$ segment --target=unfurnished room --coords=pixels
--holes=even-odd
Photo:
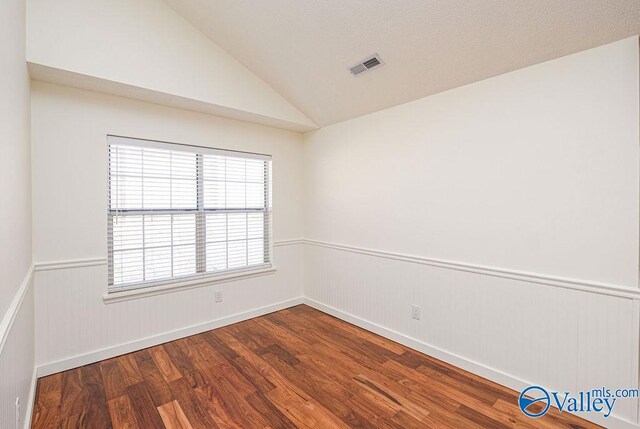
[[[46,428],[137,429],[367,428],[640,429],[640,0],[0,0],[0,429]]]

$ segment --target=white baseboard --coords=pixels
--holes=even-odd
[[[75,368],[146,348],[167,342],[186,337],[249,319],[287,308],[303,303],[303,297],[293,299],[212,320],[208,322],[160,334],[111,347],[105,348],[69,358],[44,364],[37,367],[37,376],[40,377]]]
[[[33,410],[35,402],[35,398],[37,385],[37,368],[34,367],[31,380],[28,398],[24,421],[24,429],[30,429],[32,422]]]
[[[536,384],[519,378],[436,347],[421,341],[369,321],[312,299],[305,297],[303,303],[345,321],[433,357],[517,391],[521,391],[525,388]],[[602,426],[613,429],[623,429],[640,428],[640,426],[614,416],[606,418],[594,413],[594,415],[579,415],[579,416]]]

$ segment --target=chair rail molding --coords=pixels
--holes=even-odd
[[[457,261],[412,255],[371,249],[304,238],[303,242],[307,245],[322,247],[347,252],[366,255],[381,258],[437,267],[445,269],[461,271],[514,280],[599,294],[631,299],[640,301],[640,288],[633,288],[604,283],[592,282],[585,280],[568,278],[530,272],[514,270],[498,267],[487,266]]]

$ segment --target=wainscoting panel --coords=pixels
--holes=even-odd
[[[177,290],[169,293],[107,304],[102,299],[106,290],[107,264],[93,264],[76,266],[71,268],[37,269],[35,277],[36,293],[36,365],[40,367],[39,376],[91,362],[195,333],[200,329],[210,329],[226,321],[233,322],[245,317],[250,317],[301,301],[302,285],[302,244],[298,242],[278,244],[274,249],[275,273],[261,276],[211,285],[185,290]],[[223,291],[223,302],[216,303],[213,296],[216,290]]]
[[[304,294],[309,303],[321,309],[333,309],[336,315],[427,352],[433,351],[439,357],[477,372],[516,389],[533,383],[558,391],[602,388],[638,388],[638,341],[640,320],[638,316],[636,292],[621,291],[611,294],[596,288],[591,292],[588,284],[582,285],[559,281],[557,285],[504,277],[496,269],[496,275],[453,267],[436,266],[368,251],[358,251],[339,246],[327,246],[309,241],[305,243]],[[613,411],[618,424],[637,423],[638,400],[619,399]],[[412,305],[420,306],[421,320],[412,319]],[[583,417],[593,419],[593,413],[585,413]]]
[[[32,269],[30,269],[12,302],[1,324],[0,335],[0,428],[29,427],[32,406],[35,395],[34,350],[34,290],[32,284]],[[16,397],[20,397],[19,422],[16,427]]]

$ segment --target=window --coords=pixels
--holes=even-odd
[[[109,136],[108,267],[109,292],[156,285],[212,275],[271,266],[271,249],[270,156]]]

